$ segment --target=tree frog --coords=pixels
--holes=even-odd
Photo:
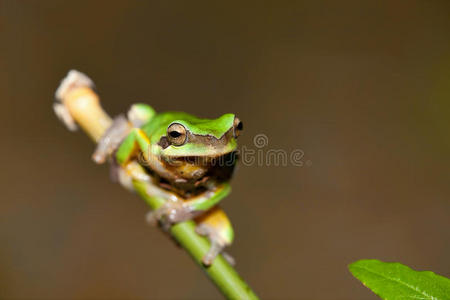
[[[117,177],[124,186],[129,186],[132,178],[147,181],[147,191],[150,196],[160,197],[166,200],[162,207],[149,213],[147,217],[148,221],[154,223],[158,221],[167,226],[179,222],[192,219],[197,223],[197,232],[210,240],[211,248],[202,260],[205,265],[210,265],[214,259],[224,248],[232,243],[234,233],[229,220],[224,212],[218,207],[218,203],[230,192],[230,181],[236,160],[237,139],[243,129],[243,123],[233,114],[225,114],[216,119],[204,119],[182,112],[170,112],[156,113],[153,108],[145,104],[136,104],[131,107],[126,118],[122,116],[115,119],[113,124],[101,139],[93,156],[94,160],[101,163],[110,157],[115,168]],[[137,162],[146,169],[148,176],[138,178],[133,172],[133,165]]]

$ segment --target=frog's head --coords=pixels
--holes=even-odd
[[[173,158],[186,157],[215,157],[227,154],[235,150],[237,146],[236,140],[243,128],[242,122],[233,114],[225,114],[216,119],[206,119],[190,118],[174,120],[167,126],[166,133],[160,140],[158,144],[161,146],[161,154],[165,157]]]

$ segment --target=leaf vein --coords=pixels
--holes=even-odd
[[[421,299],[425,299],[436,300],[438,299],[431,295],[430,295],[424,291],[421,290],[405,282],[400,280],[401,279],[393,278],[389,277],[384,274],[376,272],[372,270],[368,269],[364,267],[358,266],[354,266],[354,268],[358,268],[366,271],[373,274],[383,278],[386,279],[399,283],[416,292],[428,298],[419,298]],[[415,297],[411,297],[409,298],[418,299]]]

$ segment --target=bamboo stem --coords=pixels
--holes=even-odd
[[[57,100],[61,102],[55,104],[55,111],[68,127],[73,130],[76,126],[73,124],[77,124],[97,143],[104,133],[112,123],[111,119],[100,105],[99,99],[97,95],[92,89],[92,81],[84,75],[72,70],[61,84],[56,93]],[[192,220],[173,225],[170,229],[170,233],[183,248],[187,251],[197,264],[207,275],[223,294],[227,299],[259,299],[256,295],[242,279],[230,264],[220,255],[216,258],[210,266],[206,267],[202,264],[201,260],[208,250],[210,245],[206,238],[199,236],[195,231],[195,224]],[[147,194],[145,182],[134,180],[133,185],[135,190],[146,202],[153,209],[158,209],[164,202],[164,200],[156,197],[151,197]]]

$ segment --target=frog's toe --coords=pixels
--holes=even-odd
[[[55,102],[53,106],[55,112],[57,116],[66,126],[69,130],[74,131],[78,128],[75,121],[65,103],[64,102],[65,97],[72,91],[78,88],[88,87],[92,88],[94,85],[91,79],[84,74],[75,70],[70,70],[66,77],[62,80],[58,88],[55,93]]]
[[[211,265],[214,260],[218,255],[222,253],[224,258],[232,265],[234,265],[235,261],[233,257],[228,254],[223,252],[223,249],[229,244],[222,239],[220,235],[218,235],[216,230],[205,224],[201,224],[196,227],[196,232],[201,235],[207,237],[211,244],[210,248],[203,258],[202,263],[207,266]]]
[[[94,84],[92,80],[85,74],[75,70],[70,70],[66,76],[61,82],[58,88],[55,93],[55,97],[58,101],[62,101],[67,94],[72,90],[76,88],[84,87],[88,87],[93,88]]]
[[[211,244],[210,248],[203,258],[202,259],[202,263],[206,266],[207,266],[211,265],[214,260],[217,256],[219,254],[220,254],[224,247],[224,246],[219,243],[212,241]]]
[[[236,262],[235,258],[228,253],[224,251],[221,252],[223,253],[221,253],[223,257],[231,266],[235,266]]]
[[[159,222],[165,227],[169,227],[173,224],[189,220],[195,217],[196,213],[189,208],[185,206],[179,201],[168,201],[157,209],[148,213],[146,219],[149,224],[155,225]]]
[[[53,107],[54,111],[57,116],[70,131],[76,131],[78,128],[75,121],[69,111],[65,104],[59,103],[54,103]]]
[[[153,226],[155,226],[160,225],[163,230],[163,231],[168,232],[170,228],[171,225],[172,224],[165,219],[164,219],[162,214],[157,210],[153,211],[151,211],[146,214],[146,219],[147,223]]]
[[[161,219],[162,218],[162,214],[160,210],[158,208],[157,210],[151,211],[149,211],[146,215],[146,221],[149,225],[156,226]]]

